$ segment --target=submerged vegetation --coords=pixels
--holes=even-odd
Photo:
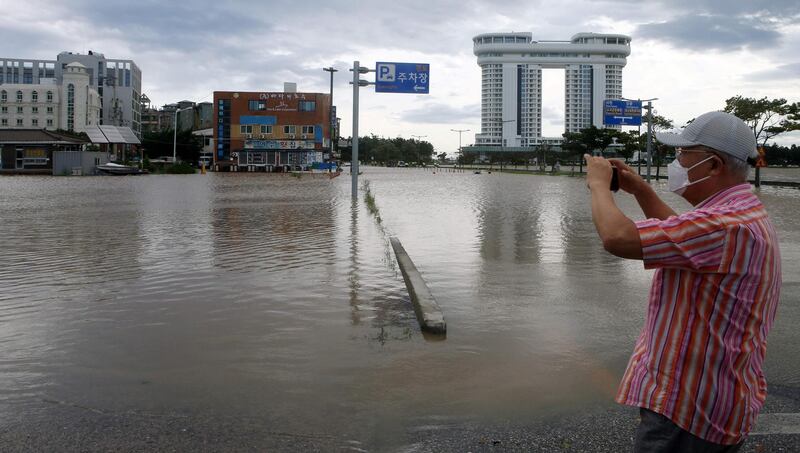
[[[382,221],[379,210],[376,204],[374,196],[371,191],[369,181],[365,181],[363,185],[365,203],[369,212],[376,217],[376,221],[380,224]]]

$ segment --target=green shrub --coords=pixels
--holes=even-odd
[[[191,165],[185,162],[180,162],[180,163],[166,167],[166,174],[193,174],[197,171]]]

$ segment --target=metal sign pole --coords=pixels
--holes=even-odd
[[[652,101],[648,101],[648,113],[647,136],[647,163],[646,180],[649,184],[651,181],[651,174],[652,152]]]
[[[353,121],[352,144],[351,169],[351,189],[352,199],[356,200],[358,196],[358,152],[359,138],[358,134],[359,106],[359,91],[360,69],[359,61],[354,61],[353,68]]]

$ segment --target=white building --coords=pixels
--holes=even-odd
[[[72,63],[79,63],[85,67],[89,81],[89,86],[99,94],[101,107],[100,114],[100,124],[128,127],[141,138],[141,87],[142,75],[140,70],[133,60],[110,59],[97,52],[90,51],[86,54],[62,52],[57,55],[56,60],[39,60],[0,57],[0,90],[9,85],[39,85],[49,83],[64,85],[63,78],[68,75],[67,67]]]
[[[476,134],[476,145],[519,147],[535,145],[542,142],[541,125],[542,99],[542,69],[556,68],[565,70],[565,128],[567,132],[576,132],[589,126],[604,127],[602,106],[605,99],[619,99],[622,95],[622,69],[630,52],[630,36],[616,34],[577,33],[568,41],[534,41],[530,32],[481,34],[473,38],[473,50],[482,71],[482,102],[481,133]]]
[[[0,128],[12,128],[25,129],[38,128],[50,130],[60,129],[84,132],[88,126],[100,124],[101,99],[98,93],[90,84],[90,78],[86,67],[79,63],[69,63],[63,69],[62,83],[57,83],[55,78],[42,78],[35,84],[0,84]]]

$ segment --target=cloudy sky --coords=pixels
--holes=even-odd
[[[789,0],[557,1],[400,0],[396,1],[324,0],[179,1],[0,0],[0,58],[54,59],[60,51],[104,53],[107,57],[133,59],[143,71],[143,90],[157,106],[182,100],[210,101],[214,90],[247,91],[282,91],[284,81],[297,82],[299,91],[328,92],[330,75],[321,68],[333,65],[339,70],[334,80],[334,96],[345,137],[352,132],[352,75],[348,70],[355,59],[372,68],[376,61],[431,63],[430,95],[377,94],[372,87],[361,89],[360,135],[404,136],[423,135],[441,152],[454,152],[458,145],[458,135],[450,129],[472,129],[463,136],[463,145],[470,144],[480,127],[480,72],[472,51],[471,37],[485,32],[528,31],[538,40],[566,40],[578,32],[623,33],[632,36],[632,52],[623,73],[623,96],[633,98],[657,97],[656,111],[680,125],[702,112],[723,108],[725,98],[737,95],[752,97],[781,97],[800,102],[800,1]],[[559,136],[563,128],[563,71],[545,70],[543,85],[544,135]],[[800,143],[800,133],[780,138],[781,143]],[[373,73],[362,77],[374,81]]]

